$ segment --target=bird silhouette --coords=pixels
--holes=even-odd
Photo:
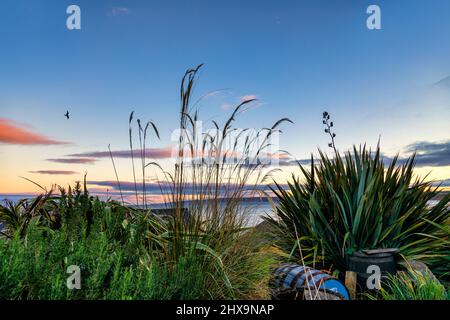
[[[66,111],[67,112],[63,115],[68,119],[69,119],[69,111]]]

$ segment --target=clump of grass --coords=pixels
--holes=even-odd
[[[202,65],[186,72],[181,83],[180,98],[181,102],[179,128],[181,133],[175,150],[174,169],[165,170],[156,162],[147,162],[145,149],[147,136],[146,132],[150,125],[159,139],[159,133],[153,122],[148,122],[143,130],[139,118],[137,122],[139,135],[140,155],[143,173],[143,188],[141,193],[136,192],[136,199],[143,199],[143,205],[146,209],[145,178],[145,169],[152,166],[156,171],[156,176],[161,175],[163,180],[158,180],[168,208],[174,214],[165,227],[164,236],[157,239],[161,246],[159,257],[173,270],[182,258],[193,255],[201,262],[202,271],[208,278],[206,291],[212,297],[224,298],[231,297],[245,297],[252,293],[261,282],[268,281],[269,265],[273,259],[266,249],[254,245],[247,236],[245,207],[241,205],[243,198],[257,195],[259,184],[265,182],[271,171],[263,172],[263,165],[258,160],[270,146],[270,138],[283,122],[291,122],[287,118],[277,121],[273,126],[255,132],[246,128],[235,136],[231,136],[236,130],[233,126],[236,117],[252,103],[254,99],[244,101],[238,105],[222,126],[213,120],[214,132],[198,132],[199,113],[195,103],[191,103],[196,76]],[[130,151],[133,156],[132,120],[135,113],[131,113],[129,120]],[[185,209],[191,214],[186,218]],[[134,175],[134,158],[132,158],[133,173]]]
[[[437,280],[427,273],[424,274],[413,270],[409,270],[404,272],[400,272],[395,275],[390,275],[377,295],[369,295],[369,299],[398,300],[449,300],[450,296],[446,291],[444,286]]]

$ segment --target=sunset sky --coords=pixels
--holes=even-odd
[[[346,150],[354,144],[366,143],[374,148],[380,138],[383,153],[388,158],[399,152],[402,158],[418,151],[417,172],[450,187],[450,1],[365,1],[361,0],[323,1],[200,0],[184,1],[109,1],[75,0],[41,1],[3,0],[0,7],[0,199],[9,194],[37,192],[39,188],[19,177],[26,177],[48,187],[52,184],[68,185],[88,174],[91,189],[99,191],[113,188],[114,172],[108,154],[108,143],[115,154],[120,180],[131,181],[132,173],[128,155],[119,151],[128,151],[128,115],[134,110],[137,118],[156,122],[162,139],[151,138],[148,152],[165,166],[171,166],[170,135],[178,126],[180,80],[186,69],[204,63],[195,91],[196,98],[216,90],[201,101],[201,119],[224,121],[234,106],[246,98],[258,98],[251,109],[239,116],[236,127],[266,128],[279,118],[288,117],[295,123],[284,125],[279,148],[288,150],[295,159],[306,159],[319,148],[328,150],[329,138],[323,133],[322,112],[327,109],[335,122],[336,142],[339,150]],[[367,7],[376,3],[381,9],[382,30],[370,30],[366,27]],[[71,3],[81,7],[81,30],[68,30],[66,9]],[[278,176],[282,180],[299,169],[285,164]],[[70,120],[63,117],[66,110],[70,110]]]

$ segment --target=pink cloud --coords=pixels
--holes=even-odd
[[[224,102],[221,106],[221,109],[225,111],[225,110],[229,110],[234,108],[237,107],[238,104],[249,100],[256,100],[259,98],[255,95],[251,94],[250,95],[246,95],[239,97],[239,100],[237,104],[225,103]]]
[[[252,95],[245,95],[240,97],[241,102],[247,101],[250,100],[258,99],[259,98],[255,95],[251,94]]]
[[[35,171],[30,171],[30,173],[42,174],[55,175],[69,175],[76,174],[78,173],[74,171],[58,170],[39,170]]]
[[[47,159],[47,161],[58,163],[69,164],[94,164],[97,160],[93,158],[58,158],[54,159]]]
[[[169,146],[164,148],[146,148],[145,153],[145,157],[149,159],[154,158],[152,159],[157,159],[172,158],[172,147]],[[95,158],[110,158],[110,151],[94,151],[92,152],[87,152],[67,155],[69,157]],[[120,150],[118,151],[111,151],[113,158],[131,158],[131,150]],[[133,152],[133,156],[140,159],[141,154],[141,150],[135,149]]]
[[[228,103],[225,103],[221,105],[221,109],[224,110],[228,110],[232,108],[234,106]]]
[[[51,139],[45,136],[38,133],[33,132],[27,128],[11,120],[3,118],[0,118],[0,143],[10,144],[29,145],[56,145],[67,144],[69,143]]]
[[[264,153],[262,154],[268,158],[273,159],[280,159],[278,160],[285,159],[290,159],[291,157],[290,155],[284,152],[278,152],[274,153]]]

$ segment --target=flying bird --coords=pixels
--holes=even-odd
[[[64,115],[68,120],[69,118],[69,112],[68,109]]]

